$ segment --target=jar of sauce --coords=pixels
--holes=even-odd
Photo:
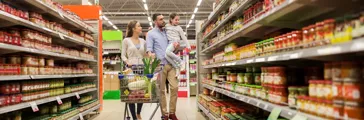
[[[343,109],[344,113],[344,119],[346,120],[350,119],[351,120],[360,120],[364,119],[364,109],[363,104],[362,104],[355,102],[345,102],[344,111]]]

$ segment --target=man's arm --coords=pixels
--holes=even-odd
[[[147,48],[146,51],[149,57],[153,54],[151,53],[155,50],[153,50],[154,46],[154,40],[152,34],[151,35],[149,31],[146,38],[146,44]]]

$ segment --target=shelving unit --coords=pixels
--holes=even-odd
[[[196,56],[197,58],[196,51],[197,51],[196,49],[197,45],[196,47],[196,42],[194,39],[193,41],[189,41],[191,46],[191,51],[189,51],[189,58],[188,65],[189,63],[188,69],[190,70],[188,70],[189,88],[190,94],[188,95],[192,96],[195,96],[196,94],[197,88],[196,83],[197,85],[197,60]]]
[[[221,118],[218,118],[211,114],[210,111],[203,106],[199,103],[197,103],[198,105],[198,107],[201,111],[202,109],[202,112],[206,115],[209,120],[221,120]]]
[[[0,76],[0,81],[7,81],[24,80],[40,79],[44,79],[61,78],[69,78],[86,77],[95,77],[98,75],[94,74],[78,74],[76,75],[14,75],[4,76]]]
[[[76,93],[78,94],[82,94],[96,91],[98,90],[95,88],[90,88],[92,89],[87,89],[82,91],[71,93],[58,96],[55,96],[34,101],[30,102],[27,102],[13,105],[2,107],[0,109],[0,114],[6,113],[22,109],[26,108],[30,108],[31,107],[30,103],[34,102],[37,105],[43,104],[56,101],[56,97],[58,97],[62,99],[65,98],[73,97],[76,96]]]
[[[216,87],[210,85],[204,84],[203,83],[203,87],[207,88],[228,96],[237,100],[250,104],[265,110],[271,112],[274,108],[278,108],[282,109],[280,116],[282,116],[288,119],[292,119],[294,116],[298,115],[307,117],[307,119],[312,120],[321,120],[326,118],[323,118],[300,112],[289,108],[290,107],[284,106],[282,106],[270,103],[259,99],[248,96],[247,96],[233,92]]]
[[[69,120],[77,120],[81,117],[79,116],[84,116],[92,112],[93,111],[94,111],[100,108],[101,106],[102,105],[97,105],[83,112],[78,114],[79,115],[75,115],[75,116],[68,119]]]
[[[26,4],[26,6],[36,10],[40,12],[41,13],[46,13],[44,14],[49,15],[53,18],[58,21],[60,21],[66,25],[67,25],[76,29],[83,30],[89,33],[98,33],[98,31],[92,26],[88,25],[82,21],[81,20],[77,20],[66,14],[65,13],[63,10],[53,8],[48,5],[40,0],[26,0],[22,1]]]
[[[20,102],[6,104],[0,107],[0,118],[19,111],[27,113],[26,108],[30,108],[34,105],[46,105],[62,99],[67,99],[84,94],[92,95],[95,100],[100,101],[99,90],[100,66],[99,45],[99,22],[95,22],[100,19],[84,21],[69,13],[71,10],[67,12],[59,7],[56,8],[46,3],[48,1],[36,0],[23,0],[21,1],[0,1],[1,6],[6,4],[15,9],[10,9],[17,12],[12,12],[0,10],[0,20],[3,24],[0,25],[2,29],[2,39],[7,30],[15,28],[19,34],[17,34],[20,39],[20,43],[24,43],[24,39],[29,39],[39,45],[32,48],[27,47],[23,44],[14,44],[5,40],[1,40],[0,47],[1,51],[0,53],[4,59],[0,64],[9,64],[8,55],[15,55],[19,60],[17,64],[19,67],[16,74],[1,74],[0,79],[1,85],[13,83],[23,87],[34,87],[32,91],[20,90],[18,92],[5,94],[1,93],[2,97],[16,94],[21,96],[22,94],[24,99],[20,98]],[[78,88],[79,91],[70,93],[65,90],[64,79],[71,79],[77,81],[66,85],[73,85],[77,82],[80,83],[78,87],[82,85],[82,89]],[[21,17],[22,12],[27,12],[28,17],[41,16],[33,19],[38,19],[42,18],[45,25],[36,24],[35,22]],[[36,59],[37,65],[26,65],[23,59],[24,55],[36,56],[29,60]],[[34,38],[25,38],[20,32],[25,29],[35,33]],[[25,94],[30,92],[37,94],[36,100],[24,101]],[[55,79],[62,79],[63,84],[62,87],[52,87],[50,82]],[[85,115],[102,107],[100,104],[90,109],[85,111],[80,115]],[[29,67],[29,71],[41,71],[40,68],[44,69],[43,73],[40,72],[35,74],[22,71],[23,69],[28,72],[27,66],[37,68],[32,70]],[[34,84],[27,86],[19,83],[34,82],[37,81],[43,81],[42,86]],[[51,74],[44,73],[46,67],[53,68],[48,70],[52,70],[59,66],[59,71],[55,72],[50,72]],[[87,80],[95,86],[87,89],[84,85]],[[41,40],[46,39],[35,35],[50,37],[48,43]],[[48,98],[41,95],[37,95],[41,92],[47,93]],[[59,29],[50,27],[52,22],[54,26],[58,25]],[[43,65],[37,59],[43,57]],[[47,51],[44,47],[48,46],[52,47]],[[65,72],[60,72],[61,70],[65,71],[67,68],[72,70]],[[29,12],[34,12],[34,15],[29,15]],[[67,31],[67,34],[61,32],[62,30]],[[54,62],[44,61],[50,59]],[[5,70],[2,65],[1,72]],[[67,94],[55,95],[60,93],[66,93]],[[68,86],[70,92],[72,87]],[[78,74],[80,73],[90,73],[88,74]],[[17,8],[25,8],[20,10]],[[48,63],[52,65],[44,65]],[[40,88],[48,88],[46,89],[38,89]],[[79,67],[81,66],[88,66],[86,67]],[[62,88],[64,91],[60,92]],[[100,14],[98,12],[94,14]],[[86,39],[86,33],[88,35]],[[44,84],[50,84],[47,86]]]
[[[339,116],[327,115],[326,114],[322,117],[304,112],[300,109],[294,109],[287,106],[288,100],[283,100],[283,105],[274,104],[276,101],[269,99],[263,99],[250,94],[243,93],[235,89],[241,89],[247,91],[257,89],[262,90],[271,87],[282,87],[287,94],[282,96],[288,98],[288,88],[292,88],[296,87],[307,88],[310,80],[334,81],[331,79],[325,79],[323,74],[327,71],[326,65],[334,63],[355,62],[362,59],[364,51],[364,39],[363,35],[354,37],[346,41],[338,42],[334,40],[340,40],[338,29],[334,27],[326,32],[332,33],[331,39],[316,39],[319,32],[303,33],[304,28],[315,31],[321,24],[325,24],[324,20],[334,20],[333,24],[340,25],[345,21],[354,23],[354,21],[364,16],[360,6],[364,5],[364,1],[351,1],[344,2],[336,0],[323,0],[319,1],[305,0],[284,0],[279,4],[268,3],[277,1],[255,0],[240,0],[239,6],[232,11],[227,11],[232,2],[228,3],[222,2],[218,6],[203,23],[200,32],[197,37],[198,40],[197,45],[197,69],[198,91],[197,95],[202,94],[213,95],[214,92],[223,99],[236,101],[252,105],[260,110],[269,111],[272,115],[275,108],[281,110],[278,116],[283,118],[292,119],[299,117],[311,120],[329,119],[326,117],[332,117],[338,119],[350,119],[350,115]],[[280,84],[275,82],[269,83],[264,83],[262,81],[255,83],[253,74],[259,74],[259,80],[264,67],[272,67],[270,66],[287,68],[286,71],[293,69],[298,71],[288,71],[293,74],[279,76],[287,77],[287,83]],[[254,82],[246,82],[230,81],[228,76],[231,73],[247,75],[246,74],[251,73]],[[285,41],[292,31],[302,31],[300,44],[288,46],[291,43]],[[309,78],[304,78],[308,73],[304,70],[311,67],[317,67],[319,71],[312,71],[323,77]],[[211,120],[221,119],[213,116],[208,108],[203,107],[200,103],[197,103],[200,110]],[[308,101],[314,103],[323,99],[310,95],[306,94],[301,97],[307,97]],[[313,42],[307,42],[303,40],[307,34],[313,34]],[[324,99],[326,104],[334,105],[338,103],[329,104],[338,100],[334,98],[332,99]],[[272,44],[263,44],[270,47],[263,46],[261,50],[259,44],[270,40]],[[232,52],[226,52],[227,47],[232,44],[235,45]],[[268,97],[270,94],[276,95],[275,90],[264,91]],[[349,31],[345,36],[353,36],[358,33]],[[219,79],[211,77],[212,70],[217,74]],[[249,10],[254,11],[254,15],[244,14]],[[248,72],[248,68],[257,69],[257,72]],[[293,82],[288,80],[301,79],[305,81]],[[263,3],[263,7],[259,10],[259,2]],[[237,21],[236,18],[243,18],[244,22]],[[346,26],[357,30],[357,26],[350,26]],[[235,30],[237,24],[243,26]],[[278,41],[283,41],[280,48],[276,45],[281,45]],[[342,102],[353,102],[344,99]],[[225,16],[217,19],[220,14]],[[247,20],[245,15],[252,17]],[[322,44],[322,41],[330,41],[327,43]],[[361,67],[355,66],[360,69],[364,66],[360,63]],[[202,81],[207,81],[215,84],[210,84]],[[327,29],[326,25],[322,30],[323,31]],[[294,100],[301,99],[295,96]],[[210,93],[202,90],[207,89]],[[296,72],[300,74],[295,77]],[[218,56],[218,59],[212,57]],[[196,22],[196,26],[200,25]]]

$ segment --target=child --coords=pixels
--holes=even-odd
[[[183,60],[174,53],[176,53],[183,50],[183,49],[187,47],[189,50],[190,48],[190,46],[184,33],[182,28],[178,25],[179,23],[179,17],[176,13],[172,13],[169,17],[170,17],[169,24],[166,25],[166,31],[168,40],[168,46],[166,50],[166,55],[165,57],[170,64],[176,69],[176,75],[177,77],[180,73],[180,69],[182,68],[183,70],[185,66]]]

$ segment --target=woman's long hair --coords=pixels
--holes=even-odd
[[[126,35],[126,37],[132,37],[133,33],[133,28],[135,28],[137,23],[139,22],[135,20],[133,20],[131,21],[127,24]]]

